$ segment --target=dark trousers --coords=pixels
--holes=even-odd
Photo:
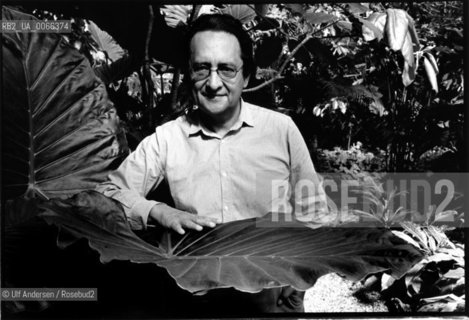
[[[282,290],[281,288],[265,289],[257,293],[247,293],[238,291],[230,288],[231,289],[218,289],[208,292],[205,296],[192,298],[194,302],[198,304],[199,313],[212,312],[221,315],[235,315],[246,316],[261,315],[267,313],[300,313],[304,312],[303,300],[304,298],[304,292],[300,291],[295,291],[285,299],[283,299],[280,305],[279,298]]]

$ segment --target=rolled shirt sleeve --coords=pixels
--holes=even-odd
[[[108,175],[108,181],[102,183],[97,186],[96,190],[101,193],[116,200],[122,204],[125,213],[129,220],[132,229],[142,229],[146,228],[148,218],[151,208],[159,202],[146,199],[147,194],[158,186],[164,177],[164,165],[161,159],[164,159],[165,148],[161,146],[156,132],[142,140],[134,152],[131,153],[122,163],[117,170]]]

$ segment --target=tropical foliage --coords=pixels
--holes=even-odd
[[[367,201],[371,203],[370,210],[353,210],[352,212],[361,218],[382,227],[390,229],[392,233],[420,250],[425,254],[425,258],[420,261],[409,270],[399,279],[392,278],[388,273],[378,273],[369,277],[367,281],[374,284],[387,304],[389,311],[397,313],[408,312],[465,312],[465,285],[464,238],[456,237],[451,233],[455,231],[461,232],[464,224],[464,214],[453,210],[439,211],[435,205],[431,205],[425,213],[423,221],[415,221],[416,212],[406,210],[402,207],[397,208],[393,201],[401,193],[395,190],[385,191],[380,180],[369,175],[360,175],[361,183],[358,192]]]
[[[426,253],[426,257],[414,266],[400,279],[396,281],[385,273],[381,275],[381,288],[383,296],[387,299],[388,308],[393,312],[448,312],[465,311],[465,272],[464,245],[460,243],[454,243],[445,235],[445,227],[433,225],[440,220],[437,214],[430,223],[422,226],[411,222],[402,223],[403,231],[394,231],[392,232]],[[453,213],[440,213],[440,218],[444,215]]]
[[[453,231],[436,224],[444,215],[463,216],[454,212],[430,212],[424,226],[405,222],[408,212],[388,206],[398,193],[385,193],[376,181],[366,178],[365,171],[464,170],[466,144],[464,136],[463,27],[461,0],[444,2],[224,5],[123,6],[108,9],[135,23],[136,32],[129,33],[122,25],[97,13],[93,6],[58,6],[51,12],[29,7],[30,12],[41,18],[73,18],[73,33],[65,35],[33,33],[2,34],[4,111],[2,150],[2,173],[9,228],[38,215],[62,229],[59,244],[63,246],[83,237],[98,251],[103,262],[119,259],[154,263],[167,269],[181,286],[191,291],[231,286],[251,293],[263,288],[290,284],[301,290],[311,286],[322,273],[337,272],[357,280],[371,273],[378,274],[383,291],[393,311],[460,311],[464,303],[462,274],[464,270],[463,245],[450,239]],[[300,223],[291,227],[254,229],[262,221],[251,220],[223,225],[202,234],[189,233],[182,238],[168,233],[141,234],[142,239],[130,231],[121,210],[115,203],[94,193],[81,193],[103,179],[128,151],[127,140],[131,149],[156,126],[184,112],[190,105],[190,97],[184,82],[183,35],[188,26],[198,15],[222,12],[238,17],[254,42],[257,70],[244,94],[246,100],[289,114],[300,128],[319,170],[362,176],[362,192],[374,206],[368,211],[349,213],[372,221],[381,228],[310,228]],[[26,20],[34,18],[17,10],[2,7],[2,20]],[[48,199],[76,194],[70,200]],[[240,278],[228,277],[234,271]],[[245,238],[253,241],[248,247]],[[295,255],[288,254],[295,247]]]
[[[69,47],[63,37],[55,34],[23,33],[18,35],[12,34],[2,34],[3,42],[3,61],[4,123],[6,127],[3,135],[2,162],[3,191],[6,200],[21,196],[28,198],[42,197],[46,199],[53,197],[70,195],[93,187],[98,181],[102,181],[111,167],[122,160],[128,151],[123,132],[118,124],[119,120],[112,103],[108,98],[105,86],[97,79],[85,57]],[[2,9],[2,16],[9,20],[31,19],[31,17],[13,10]]]
[[[153,26],[151,34],[142,31],[147,39],[141,39],[138,47],[128,47],[129,57],[114,62],[108,59],[106,64],[107,76],[113,83],[109,89],[120,116],[126,122],[132,147],[156,125],[173,117],[189,106],[187,90],[181,85],[184,61],[182,55],[166,54],[180,51],[184,30],[197,15],[218,12],[230,13],[241,20],[254,41],[258,69],[245,93],[246,100],[290,114],[301,129],[314,157],[322,151],[338,147],[348,149],[359,140],[365,148],[384,160],[382,171],[411,171],[428,169],[446,171],[450,162],[452,170],[463,170],[465,147],[463,133],[463,28],[462,1],[390,3],[285,4],[265,5],[167,5],[163,7],[152,7],[153,20],[149,21]],[[92,43],[103,43],[90,33],[83,31],[93,37],[78,37],[82,48],[92,48],[90,56],[115,56],[112,46],[98,46]],[[122,36],[122,27],[110,25],[106,32],[121,40],[122,47],[136,43]],[[147,51],[148,72],[132,58],[141,56]],[[427,154],[436,148],[444,151],[429,163]],[[97,14],[83,6],[82,13],[94,18]],[[156,45],[161,42],[167,43],[164,48]],[[151,10],[143,7],[139,12]]]

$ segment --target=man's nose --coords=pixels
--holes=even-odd
[[[221,88],[223,84],[221,79],[220,78],[216,69],[214,71],[213,68],[210,72],[209,78],[207,84],[210,90],[215,91],[216,91]]]

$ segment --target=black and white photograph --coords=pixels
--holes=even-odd
[[[460,1],[249,3],[108,0],[86,1],[7,1],[2,1],[1,36],[1,252],[0,317],[6,319],[186,319],[351,318],[466,317],[465,261],[469,178],[467,111],[464,101],[467,3]]]

